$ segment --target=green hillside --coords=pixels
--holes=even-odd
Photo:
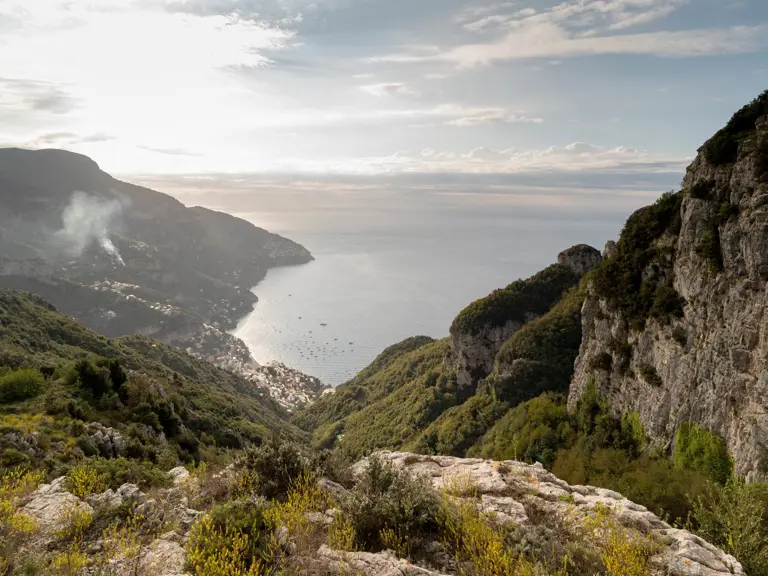
[[[41,298],[28,293],[0,290],[0,424],[3,434],[0,444],[0,456],[3,466],[26,461],[45,465],[50,472],[61,471],[84,457],[113,457],[117,454],[102,454],[91,438],[94,430],[87,425],[93,422],[116,429],[123,437],[125,459],[167,469],[179,462],[190,462],[256,443],[275,434],[297,440],[306,438],[303,433],[285,420],[285,415],[266,393],[238,376],[146,338],[133,336],[109,340],[57,312],[53,306]],[[36,432],[34,443],[27,437]]]

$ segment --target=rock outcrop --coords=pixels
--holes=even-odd
[[[749,480],[766,479],[768,456],[768,290],[768,117],[763,117],[751,126],[727,127],[702,148],[686,173],[674,225],[655,239],[652,246],[657,256],[637,273],[642,273],[643,286],[651,286],[663,279],[672,285],[684,304],[680,317],[644,319],[644,325],[637,325],[622,306],[593,287],[582,308],[583,339],[570,390],[569,405],[573,407],[592,378],[599,392],[616,413],[637,413],[652,444],[669,448],[682,424],[692,422],[723,437],[735,463],[735,472]],[[613,258],[622,258],[621,243],[605,250]],[[605,369],[607,354],[612,368]]]
[[[540,465],[529,465],[514,461],[497,461],[421,455],[401,452],[380,452],[355,464],[351,470],[353,478],[359,478],[373,458],[380,458],[413,475],[425,477],[435,490],[441,490],[462,502],[469,502],[488,515],[488,521],[501,524],[525,538],[545,534],[547,539],[589,537],[580,531],[581,522],[606,509],[621,530],[653,541],[650,576],[745,576],[742,566],[734,558],[686,531],[673,528],[643,507],[612,491],[588,486],[571,486],[548,472]],[[155,576],[182,576],[188,563],[185,548],[191,523],[178,522],[178,513],[192,513],[192,522],[203,512],[187,509],[187,494],[193,494],[192,478],[176,469],[172,488],[155,490],[151,499],[131,483],[88,498],[92,507],[64,489],[64,477],[42,486],[29,496],[22,510],[36,520],[42,530],[34,545],[43,551],[56,542],[55,532],[73,509],[97,515],[131,502],[143,523],[147,537],[133,556],[110,561],[112,574],[151,574]],[[298,549],[284,526],[276,534],[292,565],[301,569],[300,573],[327,576],[342,574],[365,574],[369,576],[444,576],[458,573],[456,561],[438,540],[427,544],[417,566],[387,550],[378,553],[334,551],[319,538],[314,546]],[[306,515],[311,523],[326,531],[340,510],[331,509],[325,512],[311,512]],[[104,548],[103,538],[83,543],[88,556],[95,560]],[[337,498],[346,498],[347,490],[324,478],[319,485]],[[152,516],[146,508],[150,505],[158,510],[157,516],[176,528],[162,534],[162,524],[148,523]],[[233,480],[228,468],[221,477],[227,481]]]
[[[577,245],[561,253],[558,258],[558,263],[527,279],[517,281],[471,304],[458,315],[450,327],[451,349],[447,362],[449,368],[456,370],[458,385],[468,387],[474,386],[493,371],[496,355],[506,341],[526,324],[546,313],[560,298],[565,290],[575,285],[584,273],[601,262],[603,256],[595,249],[585,245]]]
[[[311,573],[328,574],[364,574],[368,576],[446,576],[415,565],[403,559],[399,559],[390,551],[378,553],[358,552],[351,553],[333,550],[324,544],[317,552],[317,557],[302,561],[303,568]],[[320,572],[310,572],[314,569]]]
[[[560,253],[558,257],[558,264],[568,267],[576,274],[581,276],[602,262],[602,256],[600,252],[594,248],[585,244],[581,244],[570,248]]]
[[[743,568],[737,560],[689,532],[673,528],[643,507],[610,490],[586,486],[571,486],[548,472],[540,465],[530,465],[514,461],[497,462],[488,460],[419,455],[401,452],[381,452],[373,455],[390,461],[396,466],[413,474],[428,477],[435,488],[440,489],[458,480],[471,481],[480,499],[480,506],[487,513],[494,514],[499,521],[525,527],[543,523],[554,525],[566,519],[570,522],[594,512],[597,507],[608,507],[618,521],[628,528],[650,535],[661,545],[651,561],[658,574],[669,576],[712,576],[745,575]],[[402,573],[394,560],[388,556],[375,561],[385,563],[382,572],[365,572],[371,574],[396,576]],[[353,557],[349,565],[377,566],[367,555],[363,558]],[[368,464],[369,458],[355,465],[354,470],[358,475]],[[343,561],[343,556],[333,555],[334,560]],[[432,572],[409,572],[428,575]]]
[[[97,422],[89,424],[89,427],[94,432],[90,435],[104,458],[116,458],[122,455],[124,450],[124,441],[122,435],[116,430],[110,427],[106,427]]]
[[[40,530],[39,539],[44,542],[52,540],[55,532],[63,527],[67,521],[67,515],[73,512],[93,513],[92,507],[64,489],[65,477],[60,477],[51,483],[40,486],[29,498],[27,502],[21,510],[35,519]]]

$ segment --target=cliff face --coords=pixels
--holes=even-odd
[[[506,341],[525,325],[546,313],[561,297],[565,291],[575,285],[583,274],[601,262],[602,258],[599,252],[590,246],[577,245],[561,253],[556,264],[526,280],[519,280],[470,305],[457,316],[450,329],[451,341],[451,352],[447,360],[449,368],[456,369],[459,386],[472,386],[493,372],[497,355]]]
[[[616,412],[636,412],[653,444],[669,447],[675,440],[675,433],[683,423],[693,422],[722,436],[734,459],[735,471],[751,480],[766,478],[768,459],[768,318],[766,314],[768,303],[768,123],[768,93],[737,113],[728,125],[703,147],[687,171],[682,192],[632,216],[618,244],[592,284],[582,310],[583,339],[570,390],[569,407],[574,407],[592,377],[601,393]],[[633,227],[652,213],[663,225],[644,228],[651,241],[641,244]],[[610,290],[607,280],[623,278],[623,288]]]

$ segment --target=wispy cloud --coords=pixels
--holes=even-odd
[[[480,111],[474,114],[465,116],[447,121],[446,125],[462,127],[467,127],[497,124],[528,123],[539,124],[543,122],[543,118],[531,117],[526,116],[521,113],[511,113],[502,109],[488,109],[490,110]]]
[[[67,147],[83,144],[108,142],[114,140],[115,137],[105,133],[96,133],[85,135],[69,132],[54,132],[43,134],[32,139],[25,143],[25,147],[35,148],[49,146]]]
[[[10,110],[40,112],[54,114],[64,114],[77,107],[78,101],[62,87],[53,83],[40,80],[17,78],[0,78],[0,106]]]
[[[421,95],[419,91],[413,87],[403,83],[395,82],[390,83],[384,83],[360,86],[361,90],[376,97],[397,96],[419,97]]]
[[[199,156],[199,154],[192,151],[180,148],[170,148],[154,147],[141,145],[137,148],[144,150],[155,153],[160,154],[175,156]]]
[[[603,54],[631,54],[685,57],[752,52],[768,47],[768,24],[674,30],[660,30],[637,33],[617,33],[662,19],[689,2],[689,0],[571,0],[557,5],[545,12],[537,12],[534,8],[517,9],[507,5],[494,12],[489,11],[472,15],[482,17],[464,19],[462,28],[473,32],[488,33],[491,28],[496,37],[486,42],[447,46],[439,53],[405,52],[373,59],[377,61],[406,62],[449,61],[462,66],[476,66],[501,61],[535,58],[579,56]]]
[[[419,151],[404,151],[382,158],[368,159],[365,165],[368,170],[387,173],[396,172],[487,174],[500,174],[537,173],[553,171],[560,172],[620,171],[624,173],[658,173],[681,174],[692,158],[688,156],[675,157],[622,146],[610,148],[579,142],[575,142],[564,146],[554,146],[542,149],[519,150],[515,149],[496,150],[488,147],[480,147],[465,153],[440,152],[430,149]]]

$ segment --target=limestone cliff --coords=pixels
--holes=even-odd
[[[459,386],[474,386],[493,371],[498,352],[509,338],[526,324],[546,313],[561,297],[566,290],[575,285],[583,274],[602,261],[601,253],[590,246],[580,245],[561,252],[557,263],[525,280],[519,280],[471,304],[458,315],[450,328],[451,342],[451,352],[447,361],[450,368],[456,368]]]
[[[678,428],[688,421],[723,436],[734,461],[736,472],[752,480],[766,477],[768,461],[768,295],[768,91],[733,117],[727,126],[706,143],[688,169],[680,193],[663,197],[657,204],[632,215],[617,245],[606,250],[608,258],[591,283],[582,312],[583,338],[570,390],[569,405],[573,407],[592,378],[614,412],[636,412],[653,444],[665,447],[673,446]]]

